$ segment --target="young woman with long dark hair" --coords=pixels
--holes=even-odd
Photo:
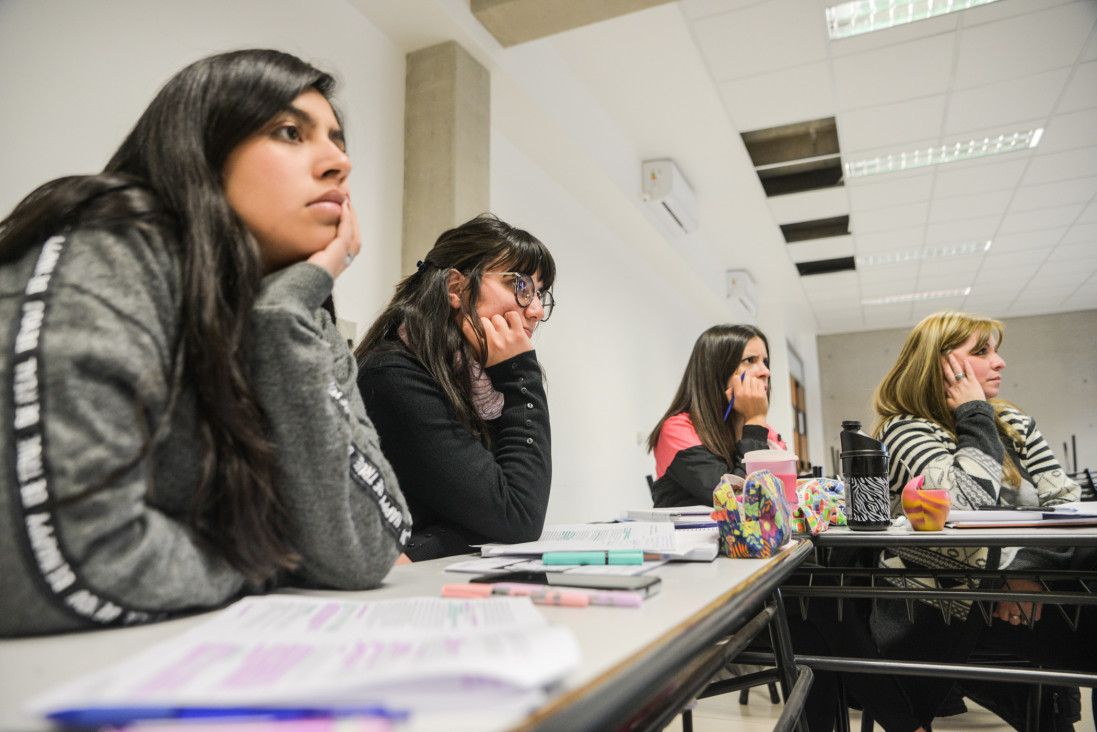
[[[648,448],[656,459],[656,479],[651,489],[654,506],[712,505],[712,493],[726,472],[745,477],[743,457],[749,451],[785,447],[779,436],[766,424],[769,401],[769,365],[768,342],[762,331],[752,325],[718,325],[705,330],[696,341],[672,404],[648,438]]]
[[[406,508],[355,387],[356,367],[330,313],[331,286],[362,246],[346,182],[351,169],[339,119],[329,101],[334,79],[294,57],[277,51],[251,50],[212,56],[188,66],[163,87],[101,174],[57,179],[32,192],[0,225],[0,413],[5,437],[0,452],[0,557],[6,580],[0,603],[0,634],[20,635],[142,622],[223,604],[240,594],[289,583],[360,590],[380,583],[409,533]]]
[[[494,541],[513,543],[537,539],[543,527],[552,479],[549,417],[541,370],[530,337],[552,313],[555,264],[547,248],[533,236],[490,215],[482,215],[442,234],[414,272],[398,285],[394,297],[355,351],[360,365],[358,385],[406,496],[414,521],[414,534],[405,553],[414,561],[468,552],[472,544]]]

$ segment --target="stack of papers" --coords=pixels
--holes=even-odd
[[[710,506],[697,505],[693,506],[662,508],[629,509],[622,512],[620,519],[624,521],[632,521],[671,522],[677,528],[689,528],[712,527],[717,525],[710,515],[714,509]]]
[[[538,541],[515,544],[487,544],[480,547],[483,557],[496,557],[514,555],[540,555],[547,552],[570,551],[599,551],[633,549],[643,550],[647,554],[656,554],[665,559],[681,561],[712,561],[718,553],[718,527],[676,530],[674,524],[668,521],[633,521],[624,523],[590,524],[566,524],[547,526]]]
[[[1006,506],[975,510],[950,510],[946,526],[957,528],[1030,527],[1049,527],[1079,525],[1097,525],[1097,504],[1073,503],[1042,507],[1010,507]]]
[[[276,595],[243,599],[200,626],[129,659],[31,700],[30,711],[71,725],[85,726],[121,725],[136,719],[181,716],[199,709],[221,714],[242,712],[370,714],[400,719],[417,711],[477,709],[487,706],[521,715],[544,703],[545,688],[579,666],[579,649],[570,629],[550,626],[527,598],[502,597],[472,600],[417,598],[368,602]]]

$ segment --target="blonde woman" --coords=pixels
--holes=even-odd
[[[888,446],[892,513],[901,517],[900,491],[912,477],[925,476],[925,488],[949,490],[955,509],[975,509],[988,506],[1046,506],[1078,500],[1080,491],[1055,458],[1032,417],[999,398],[1005,361],[999,353],[1005,328],[998,320],[955,312],[941,312],[926,317],[911,331],[895,364],[875,392],[874,405],[878,418],[875,435]],[[961,622],[967,615],[968,606],[952,602],[953,624],[943,624],[940,611],[923,603],[915,614],[916,633],[901,602],[883,614],[875,629],[885,650],[928,653],[954,643],[955,652],[965,657],[979,641],[1054,666],[1073,665],[1077,660],[1092,668],[1097,631],[1091,617],[1083,616],[1083,628],[1057,642],[1058,633],[1070,633],[1057,613],[1044,613],[1040,604],[1008,600],[1009,591],[1040,591],[1044,586],[1032,579],[1009,580],[995,606],[991,623]],[[961,570],[986,567],[986,548],[909,548],[886,550],[881,560],[884,566]],[[1071,549],[1029,547],[1003,549],[998,567],[1014,570],[1039,570],[1092,564],[1092,560]],[[943,643],[927,642],[927,633],[940,631]],[[949,633],[963,636],[944,641]]]

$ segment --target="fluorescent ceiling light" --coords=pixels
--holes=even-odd
[[[895,295],[877,298],[861,299],[861,305],[884,305],[943,298],[957,296],[966,296],[972,291],[970,287],[956,289],[932,291]]]
[[[899,264],[925,260],[969,255],[989,250],[992,242],[988,241],[928,249],[886,253],[880,254],[856,257],[857,267],[868,267]]]
[[[889,155],[845,164],[845,174],[849,179],[934,165],[955,162],[1022,150],[1036,147],[1042,136],[1043,128],[1001,135],[920,150]]]
[[[835,40],[884,29],[986,4],[996,0],[855,0],[825,9],[830,40]]]

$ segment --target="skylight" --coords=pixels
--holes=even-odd
[[[947,290],[927,291],[887,296],[878,298],[861,299],[861,305],[885,305],[927,300],[958,296],[965,296],[970,293],[971,287]]]
[[[1038,145],[1044,129],[1038,129],[977,139],[910,152],[906,152],[852,162],[847,162],[844,167],[848,179],[966,160],[1034,148]]]
[[[832,41],[930,18],[987,4],[997,0],[856,0],[827,8],[826,15],[829,36]]]
[[[968,255],[988,251],[992,242],[988,240],[960,245],[955,245],[918,250],[912,250],[861,256],[856,259],[858,267],[869,267],[908,263],[918,261]]]

